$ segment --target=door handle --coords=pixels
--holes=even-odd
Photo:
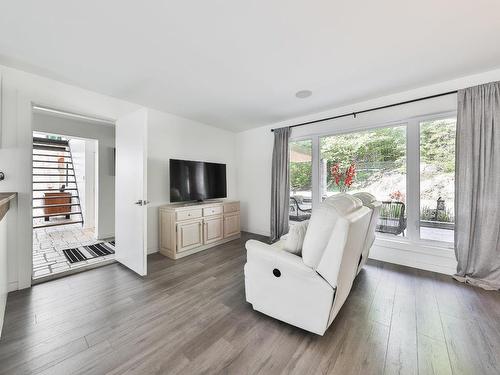
[[[143,200],[139,200],[135,202],[133,203],[140,206],[144,205],[143,204]]]

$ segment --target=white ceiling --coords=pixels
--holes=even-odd
[[[61,0],[0,0],[0,62],[99,92],[223,128],[238,131],[367,99],[495,68],[500,67],[500,2],[495,0],[381,0],[377,1],[303,0],[150,1],[98,0],[73,1]],[[314,94],[308,99],[297,99],[294,92],[309,88]]]

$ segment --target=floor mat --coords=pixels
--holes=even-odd
[[[75,263],[98,257],[114,254],[115,245],[115,241],[109,241],[86,246],[81,246],[77,248],[65,249],[63,252],[65,256],[70,263]]]

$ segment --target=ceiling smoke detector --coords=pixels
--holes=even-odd
[[[308,90],[300,90],[294,95],[298,98],[302,99],[310,97],[312,95],[312,91]]]

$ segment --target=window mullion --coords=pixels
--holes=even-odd
[[[312,139],[312,207],[315,208],[321,203],[320,168],[320,157],[319,136],[313,136]]]
[[[419,229],[420,201],[420,164],[419,160],[420,156],[420,142],[419,123],[415,120],[411,120],[407,126],[407,235],[408,239],[415,241],[419,240]]]

